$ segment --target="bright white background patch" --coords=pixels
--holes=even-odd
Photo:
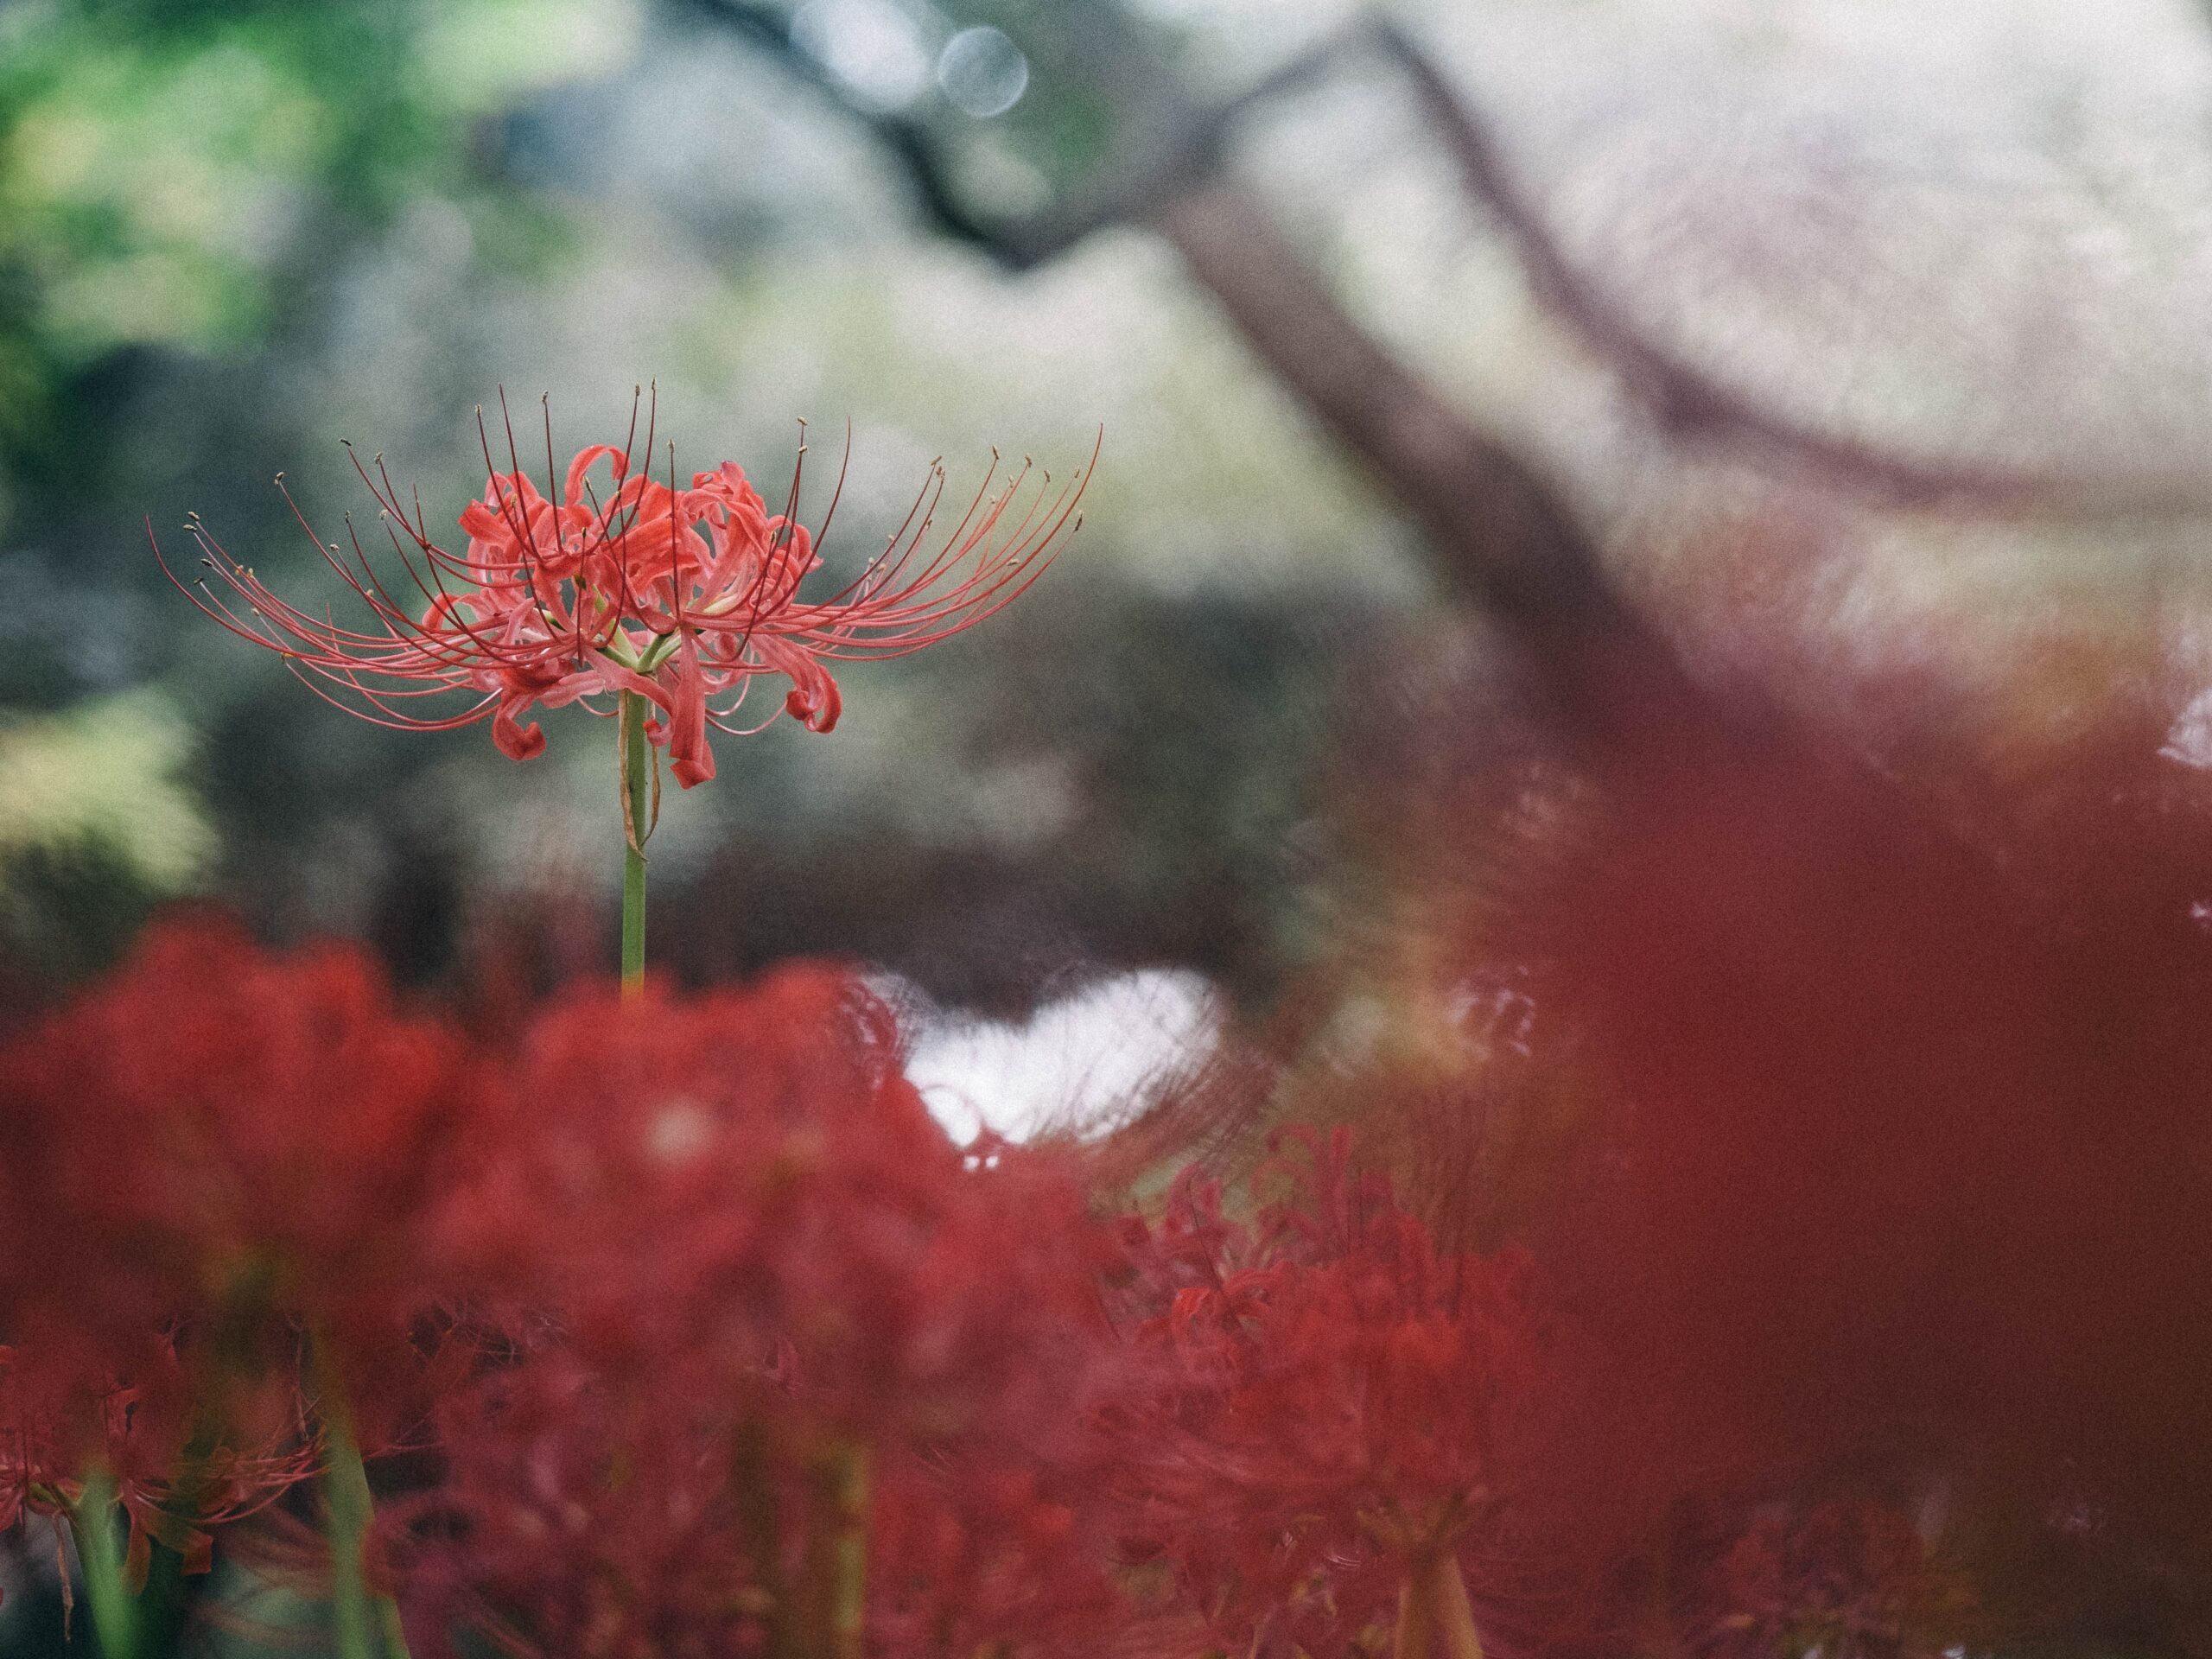
[[[875,112],[892,112],[911,103],[926,80],[931,62],[913,20],[904,10],[884,0],[808,0],[792,18],[791,37],[810,58],[827,70],[857,103]]]
[[[2212,769],[2212,690],[2199,694],[2181,712],[2170,728],[2160,755],[2199,769]]]
[[[1222,999],[1203,976],[1185,970],[1149,969],[1109,977],[1065,999],[1045,1004],[1024,1024],[1001,1022],[942,1011],[912,987],[897,982],[884,990],[899,1011],[911,1046],[907,1071],[933,1113],[956,1140],[965,1142],[986,1128],[1018,1141],[1049,1126],[1106,1127],[1152,1102],[1164,1084],[1208,1052],[1219,1039],[1223,1017]]]

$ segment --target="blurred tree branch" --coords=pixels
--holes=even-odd
[[[1081,60],[1112,80],[1119,130],[1137,134],[1079,191],[1033,218],[996,223],[963,207],[923,123],[855,110],[913,174],[920,200],[941,230],[1020,270],[1052,257],[1096,229],[1125,219],[1147,223],[1173,245],[1259,356],[1405,505],[1424,531],[1447,582],[1479,601],[1532,647],[1535,632],[1550,639],[1530,654],[1553,693],[1588,719],[1590,677],[1562,663],[1562,649],[1586,668],[1584,649],[1597,645],[1611,663],[1675,676],[1671,656],[1603,582],[1594,541],[1557,486],[1509,447],[1479,429],[1356,321],[1328,290],[1254,191],[1228,176],[1220,164],[1228,129],[1254,103],[1323,71],[1330,52],[1310,54],[1227,105],[1205,111],[1186,92],[1157,44],[1116,4],[1071,0],[1055,17],[1082,29]],[[751,0],[694,0],[696,5],[766,47],[849,109],[838,87],[791,40],[783,8]]]
[[[1112,223],[1145,223],[1173,244],[1263,361],[1420,523],[1446,579],[1484,604],[1525,644],[1555,696],[1607,725],[1623,713],[1592,686],[1593,659],[1645,687],[1680,677],[1670,652],[1605,582],[1592,531],[1555,480],[1477,423],[1358,323],[1317,275],[1255,190],[1234,179],[1224,163],[1231,130],[1255,107],[1365,56],[1400,73],[1452,157],[1463,186],[1515,245],[1537,295],[1617,375],[1622,387],[1661,431],[1888,505],[2032,516],[2184,509],[2206,504],[2201,485],[2094,484],[1894,448],[1810,423],[1717,378],[1656,340],[1573,261],[1505,162],[1497,134],[1409,34],[1382,17],[1362,18],[1228,99],[1207,104],[1188,87],[1158,35],[1114,0],[1063,0],[1051,12],[1052,60],[1112,112],[1113,143],[1104,160],[1035,214],[995,218],[964,199],[941,138],[923,118],[865,110],[791,36],[788,9],[763,0],[690,0],[693,6],[762,44],[869,126],[903,163],[935,225],[1013,269],[1029,268]]]
[[[1653,340],[1570,258],[1506,162],[1497,135],[1402,28],[1378,17],[1358,23],[1336,50],[1364,41],[1399,67],[1447,147],[1465,187],[1514,244],[1537,295],[1606,362],[1656,424],[1674,435],[1711,442],[1773,467],[1793,469],[1897,505],[1953,507],[1986,512],[2036,514],[2207,505],[2201,486],[2131,487],[2113,490],[2030,471],[1915,454],[1819,428],[1727,384]]]
[[[1603,287],[1577,268],[1509,166],[1496,131],[1403,28],[1380,16],[1361,18],[1227,99],[1203,105],[1185,88],[1156,41],[1113,0],[1069,0],[1054,27],[1077,30],[1083,51],[1061,54],[1095,68],[1091,90],[1106,93],[1125,139],[1099,174],[1035,215],[995,219],[964,201],[927,122],[860,110],[790,37],[785,7],[760,0],[692,0],[771,50],[871,127],[906,167],[925,208],[940,230],[1019,270],[1055,257],[1094,231],[1116,223],[1149,221],[1189,253],[1185,236],[1206,239],[1197,221],[1211,211],[1256,232],[1267,217],[1253,195],[1220,186],[1228,135],[1255,108],[1369,55],[1398,69],[1451,155],[1467,191],[1513,243],[1538,294],[1618,375],[1624,386],[1662,429],[1872,496],[1886,504],[2028,515],[2202,510],[2212,499],[2196,480],[2071,480],[2045,472],[1920,454],[1822,428],[1722,380],[1652,338]],[[1296,251],[1269,226],[1268,262],[1298,261]],[[1217,258],[1198,274],[1211,288],[1236,274]],[[1289,365],[1255,340],[1279,372]]]

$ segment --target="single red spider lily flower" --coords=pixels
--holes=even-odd
[[[400,1014],[375,968],[355,952],[331,946],[274,956],[221,918],[184,916],[156,923],[121,969],[0,1051],[0,1327],[49,1357],[68,1344],[137,1381],[151,1335],[180,1323],[207,1338],[188,1351],[195,1387],[226,1379],[249,1344],[288,1344],[293,1319],[314,1325],[359,1388],[382,1382],[377,1355],[403,1353],[430,1272],[418,1220],[447,1202],[485,1086],[486,1071],[446,1027]]]
[[[1280,1183],[1287,1196],[1260,1206],[1249,1228],[1225,1219],[1219,1187],[1200,1174],[1179,1179],[1159,1227],[1131,1226],[1123,1316],[1135,1318],[1132,1385],[1096,1415],[1120,1458],[1113,1491],[1123,1514],[1122,1548],[1131,1561],[1167,1568],[1181,1606],[1201,1616],[1219,1648],[1262,1655],[1376,1652],[1381,1633],[1392,1630],[1402,1656],[1480,1651],[1463,1567],[1475,1564],[1485,1626],[1522,1598],[1507,1503],[1527,1479],[1529,1412],[1542,1332],[1526,1262],[1516,1253],[1486,1258],[1439,1250],[1425,1226],[1392,1198],[1387,1183],[1352,1168],[1348,1135],[1294,1128],[1278,1135],[1284,1153],[1255,1173],[1255,1196]]]
[[[204,1421],[194,1433],[149,1400],[153,1390],[107,1379],[68,1376],[65,1370],[22,1365],[19,1351],[0,1345],[0,1534],[31,1514],[67,1520],[89,1497],[88,1470],[103,1471],[129,1522],[124,1572],[133,1589],[143,1588],[156,1541],[176,1551],[191,1574],[210,1571],[215,1533],[268,1509],[315,1471],[320,1448],[304,1431],[208,1437]]]
[[[379,725],[444,731],[490,717],[499,748],[518,760],[539,753],[546,740],[527,713],[575,703],[611,716],[620,693],[636,693],[658,711],[645,734],[666,751],[685,788],[715,775],[708,728],[745,735],[787,711],[817,733],[832,729],[842,709],[832,664],[908,655],[995,615],[1028,589],[1072,534],[1089,469],[1057,491],[1027,462],[1001,483],[998,460],[950,531],[937,540],[946,475],[937,464],[887,550],[840,590],[805,598],[801,585],[821,564],[817,536],[796,518],[804,445],[783,512],[772,513],[740,468],[728,461],[677,487],[671,450],[666,482],[639,468],[654,453],[652,415],[639,450],[635,406],[625,444],[587,447],[556,481],[548,420],[545,493],[523,469],[507,425],[508,469],[495,467],[480,411],[479,429],[489,481],[458,521],[469,540],[458,554],[433,542],[418,497],[404,504],[381,462],[354,464],[378,505],[402,575],[380,575],[349,526],[350,552],[315,537],[317,549],[369,612],[365,626],[348,626],[281,600],[194,518],[188,526],[219,587],[171,579],[205,612],[238,635],[277,652],[325,699]],[[753,680],[766,674],[791,682],[781,708],[751,727],[736,724]],[[603,461],[613,478],[603,497],[590,475]]]

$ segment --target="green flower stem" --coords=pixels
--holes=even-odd
[[[734,1450],[733,1480],[741,1530],[758,1595],[766,1659],[795,1659],[798,1646],[788,1604],[782,1556],[783,1523],[782,1508],[771,1470],[769,1439],[756,1406],[741,1415]]]
[[[324,1480],[326,1522],[333,1572],[333,1623],[339,1659],[410,1659],[396,1604],[391,1597],[373,1594],[367,1585],[363,1560],[364,1542],[373,1518],[373,1500],[348,1412],[331,1391],[330,1376],[323,1377],[326,1394],[321,1406],[327,1461]]]
[[[836,1492],[837,1499],[836,1585],[832,1625],[832,1650],[839,1659],[860,1659],[865,1634],[869,1471],[866,1450],[854,1447],[840,1461]]]
[[[96,1638],[104,1659],[137,1659],[140,1646],[139,1607],[128,1583],[125,1544],[118,1524],[118,1491],[112,1478],[100,1471],[86,1477],[79,1499],[68,1511],[68,1522],[84,1579]]]
[[[641,847],[651,830],[657,802],[652,801],[653,756],[644,734],[645,700],[640,694],[626,690],[619,693],[618,744],[620,762],[625,842],[621,945],[621,986],[625,997],[638,996],[643,989],[645,959],[645,860]]]
[[[830,1449],[811,1470],[812,1501],[805,1572],[806,1652],[821,1659],[859,1659],[865,1631],[867,1535],[869,1501],[869,1465],[866,1449],[849,1443]]]

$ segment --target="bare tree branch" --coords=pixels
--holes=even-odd
[[[1116,111],[1117,150],[1096,173],[1039,214],[995,220],[965,207],[937,143],[924,124],[898,115],[864,115],[913,178],[923,207],[939,227],[1019,270],[1052,257],[1100,227],[1139,219],[1193,236],[1189,208],[1170,206],[1178,197],[1219,200],[1192,188],[1218,174],[1235,125],[1266,102],[1322,78],[1353,55],[1375,54],[1400,71],[1452,156],[1465,187],[1515,245],[1538,296],[1615,371],[1625,392],[1668,435],[1891,505],[2017,517],[2074,518],[2198,513],[2212,506],[2212,484],[2194,475],[2072,477],[2050,468],[2012,467],[1915,451],[1827,428],[1727,383],[1660,342],[1571,259],[1507,162],[1495,131],[1406,31],[1385,18],[1363,17],[1224,102],[1203,106],[1189,94],[1147,33],[1109,0],[1071,0],[1055,26],[1077,29]],[[838,88],[790,41],[782,9],[759,0],[691,0],[785,55],[796,69],[836,99]],[[1278,252],[1297,257],[1278,237]]]
[[[1221,175],[1209,149],[1231,116],[1199,118],[1170,67],[1147,47],[1116,6],[1087,0],[1080,11],[1114,37],[1085,47],[1114,56],[1116,85],[1142,82],[1158,129],[1141,160],[1106,168],[1114,178],[1144,177],[1144,197],[1110,196],[1111,212],[1090,205],[1011,229],[944,215],[934,204],[951,194],[941,176],[923,190],[924,203],[946,226],[1015,265],[1085,224],[1138,213],[1174,245],[1259,357],[1420,523],[1446,582],[1484,605],[1522,645],[1547,697],[1573,723],[1603,741],[1624,737],[1621,721],[1668,703],[1657,692],[1669,683],[1695,699],[1670,651],[1605,583],[1593,538],[1553,480],[1478,426],[1348,315],[1251,189]],[[751,0],[696,0],[725,20],[749,15],[747,31],[796,60],[817,84],[828,85]],[[933,152],[899,124],[868,118],[923,179],[931,175]],[[1268,83],[1275,89],[1319,71],[1328,58],[1316,54]],[[1642,688],[1632,698],[1620,698],[1621,675]]]
[[[2022,516],[2070,516],[2196,512],[2212,505],[2212,490],[2196,479],[2072,480],[2046,469],[2021,469],[1910,453],[1809,424],[1725,383],[1650,339],[1616,302],[1575,267],[1503,157],[1496,135],[1406,32],[1385,19],[1370,19],[1356,29],[1401,69],[1450,150],[1465,188],[1513,241],[1538,296],[1611,365],[1628,391],[1669,434],[1726,448],[1774,468],[1794,470],[1891,505]]]
[[[1589,550],[1583,534],[1554,490],[1498,442],[1473,427],[1433,389],[1351,321],[1313,273],[1252,192],[1236,182],[1216,179],[1155,207],[1149,220],[1182,254],[1193,275],[1213,294],[1256,353],[1339,441],[1387,482],[1472,586],[1505,615],[1585,608],[1592,602]]]

